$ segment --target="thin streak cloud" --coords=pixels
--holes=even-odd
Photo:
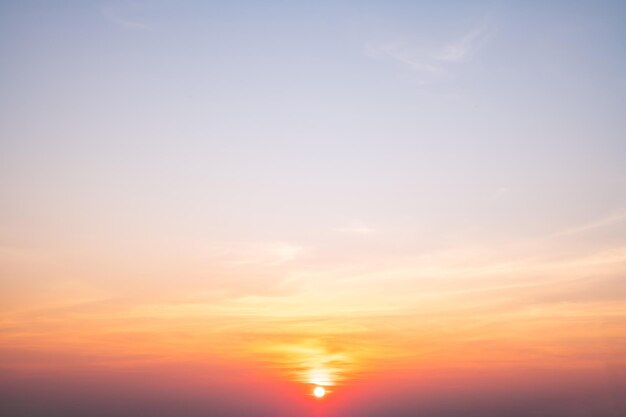
[[[150,31],[154,29],[153,26],[147,23],[141,19],[135,18],[130,18],[116,11],[109,7],[102,7],[100,11],[103,17],[108,21],[113,23],[126,29],[138,31]]]
[[[364,50],[365,55],[374,59],[392,61],[403,65],[422,76],[422,81],[427,82],[444,77],[450,77],[453,73],[453,65],[465,63],[471,59],[488,39],[492,32],[486,25],[481,25],[470,30],[458,40],[442,44],[436,48],[428,48],[418,45],[416,39],[397,38],[387,42],[374,42],[366,44]]]
[[[626,212],[618,212],[618,213],[607,216],[590,222],[561,231],[550,236],[552,237],[559,237],[575,235],[615,225],[624,222],[626,219]]]
[[[480,47],[487,39],[490,35],[490,33],[484,25],[471,30],[460,39],[444,46],[437,55],[436,59],[440,61],[451,63],[459,63],[467,61]]]
[[[369,235],[375,233],[377,230],[363,223],[358,221],[353,221],[349,225],[335,229],[336,232],[348,234],[359,235]]]

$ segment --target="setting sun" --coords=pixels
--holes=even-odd
[[[317,386],[314,390],[313,392],[315,396],[315,397],[320,398],[324,397],[326,393],[326,391],[323,387],[319,386]]]

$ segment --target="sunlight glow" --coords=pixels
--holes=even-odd
[[[309,382],[318,386],[326,386],[331,385],[329,373],[327,370],[315,369],[309,371]]]

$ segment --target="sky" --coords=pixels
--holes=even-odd
[[[626,412],[626,51],[626,3],[619,1],[171,1],[4,1],[0,2],[0,409],[13,416],[271,416],[336,417],[619,416]],[[323,399],[313,396],[315,386],[326,389]]]

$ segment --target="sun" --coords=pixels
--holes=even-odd
[[[314,393],[315,397],[320,398],[324,397],[326,393],[326,391],[323,386],[318,386],[313,390],[313,395]]]

